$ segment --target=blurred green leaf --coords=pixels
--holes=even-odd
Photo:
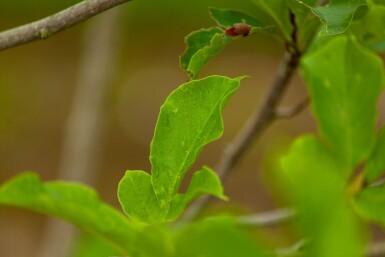
[[[175,257],[196,257],[200,256],[209,257],[232,257],[236,256],[243,257],[262,257],[273,256],[260,248],[248,234],[246,231],[237,226],[231,218],[219,217],[218,218],[206,220],[191,224],[175,234],[176,250],[177,248]]]
[[[370,49],[374,51],[381,52],[385,51],[385,32],[384,28],[385,20],[385,6],[381,5],[376,5],[372,4],[374,5],[369,5],[369,9],[364,17],[363,17],[357,21],[352,22],[349,32],[353,34],[361,44]]]
[[[383,0],[370,0],[372,1],[369,0],[369,1],[374,3],[377,4],[381,5],[385,5],[385,1]]]
[[[279,30],[282,36],[284,41],[289,42],[293,41],[292,40],[291,36],[293,29],[290,19],[290,14],[288,5],[286,0],[252,0],[260,9],[270,16]]]
[[[118,256],[122,253],[119,252],[104,240],[101,239],[91,235],[90,234],[82,233],[82,234],[78,236],[73,249],[70,254],[70,257],[99,257],[114,256]]]
[[[191,79],[195,79],[199,74],[201,70],[208,62],[212,57],[222,50],[225,44],[223,40],[224,35],[222,29],[215,27],[208,29],[202,29],[191,33],[185,38],[186,48],[185,52],[181,55],[180,60],[181,68],[186,71]]]
[[[317,120],[320,133],[330,144],[334,152],[347,166],[347,171],[352,171],[353,167],[368,158],[372,151],[376,140],[376,123],[377,117],[376,102],[384,86],[384,78],[382,62],[377,56],[363,48],[355,40],[341,35],[329,41],[322,47],[304,57],[302,64],[302,73],[307,83],[311,98],[313,112]]]
[[[378,186],[374,186],[368,187],[361,191],[359,195],[357,195],[353,202],[356,210],[361,216],[370,221],[380,224],[385,228],[385,184]]]
[[[254,27],[262,27],[262,23],[258,20],[250,15],[240,11],[228,9],[213,8],[209,8],[210,14],[211,16],[218,25],[227,28],[233,27],[232,26],[237,23],[242,23],[250,25]]]
[[[153,139],[151,145],[151,151],[150,158],[152,166],[152,176],[142,171],[128,171],[119,186],[119,198],[124,210],[129,216],[138,221],[152,223],[167,221],[167,216],[171,207],[176,210],[183,208],[187,202],[196,196],[198,191],[203,191],[219,196],[223,198],[222,190],[219,181],[207,170],[200,174],[195,179],[200,180],[202,175],[206,178],[210,177],[206,184],[199,188],[194,181],[185,196],[185,200],[181,201],[178,192],[181,183],[187,171],[193,164],[205,145],[219,138],[223,132],[223,124],[221,112],[225,104],[239,87],[241,78],[232,79],[221,76],[211,76],[203,79],[191,81],[181,86],[171,94],[161,108]],[[176,218],[173,212],[172,219]],[[177,202],[183,206],[175,205]]]
[[[324,144],[321,144],[318,139],[313,136],[303,136],[293,143],[289,152],[282,160],[282,166],[285,173],[282,177],[287,183],[286,191],[295,208],[298,212],[298,220],[304,234],[304,237],[310,239],[304,250],[303,256],[310,257],[339,257],[343,256],[356,257],[363,256],[364,243],[363,234],[352,212],[349,207],[348,201],[345,195],[345,187],[346,179],[341,174],[341,169],[345,169]]]
[[[318,16],[321,21],[324,25],[320,33],[322,35],[331,35],[343,33],[347,30],[349,26],[353,19],[353,17],[358,8],[366,5],[366,0],[335,0],[326,6],[320,7],[313,7],[309,6],[313,13]]]
[[[189,203],[201,196],[205,194],[209,194],[217,197],[223,200],[227,200],[227,197],[224,195],[222,185],[218,177],[214,171],[207,167],[203,167],[201,170],[194,172],[191,182],[185,194],[178,194],[174,196],[170,211],[168,214],[168,220],[174,220],[179,217]]]
[[[65,220],[88,231],[101,237],[110,242],[124,254],[131,253],[135,247],[134,243],[135,233],[135,229],[126,217],[116,210],[103,202],[99,199],[96,192],[90,188],[80,184],[60,182],[52,182],[42,183],[37,175],[33,173],[25,173],[12,179],[4,184],[0,188],[0,204],[21,207]]]
[[[378,178],[385,173],[385,128],[384,126],[379,134],[377,139],[377,143],[373,153],[372,155],[366,163],[365,169],[365,173],[367,181],[370,183],[374,182]]]

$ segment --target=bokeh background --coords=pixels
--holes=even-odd
[[[151,0],[134,0],[58,34],[46,40],[31,43],[0,52],[0,183],[24,171],[36,171],[43,180],[71,179],[88,184],[96,188],[103,200],[120,209],[116,194],[118,183],[127,169],[140,169],[150,171],[149,148],[159,109],[169,93],[187,80],[187,76],[179,67],[179,56],[185,50],[184,37],[192,31],[215,25],[208,13],[208,6],[239,9],[258,16],[258,10],[248,1],[226,0],[163,1]],[[221,139],[209,145],[201,155],[195,167],[205,164],[214,167],[224,149],[233,139],[249,116],[261,103],[273,79],[284,50],[283,45],[272,36],[262,33],[232,43],[203,70],[201,77],[217,74],[233,77],[247,75],[240,89],[229,103],[224,112],[225,132]],[[291,140],[300,134],[315,132],[316,127],[308,108],[294,118],[276,121],[253,146],[225,183],[225,190],[231,201],[225,203],[216,201],[210,207],[211,211],[225,210],[240,214],[267,211],[281,205],[273,175],[269,168],[279,154],[284,152]],[[19,209],[0,206],[0,256],[20,257],[24,256],[37,257],[45,244],[47,228],[51,219],[42,215]],[[39,19],[59,11],[77,2],[73,0],[0,0],[0,31]],[[83,122],[93,122],[86,139],[92,141],[88,148],[76,152],[76,157],[83,156],[85,175],[77,170],[67,175],[62,173],[71,168],[71,142],[69,132],[83,128]],[[306,89],[297,74],[283,99],[282,106],[290,106],[306,98]],[[88,99],[95,99],[94,109],[89,111],[97,116],[89,118],[87,110],[76,119],[73,113]],[[287,241],[284,231],[275,230],[269,234],[275,240]],[[90,84],[86,92],[81,90],[82,83]],[[102,89],[92,84],[101,84],[97,76],[102,76]],[[385,119],[383,110],[380,115],[381,124]],[[96,69],[87,74],[89,65]],[[97,39],[103,33],[105,39]]]

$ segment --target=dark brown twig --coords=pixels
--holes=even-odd
[[[86,0],[64,10],[40,20],[18,27],[4,31],[0,33],[0,51],[9,48],[37,40],[45,39],[58,32],[77,24],[113,7],[129,1],[130,0]]]

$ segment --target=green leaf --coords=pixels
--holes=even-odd
[[[214,171],[207,167],[203,167],[200,171],[195,172],[193,176],[190,184],[185,194],[178,194],[174,196],[170,211],[168,215],[168,220],[173,220],[180,216],[180,215],[184,210],[187,205],[194,200],[203,195],[208,194],[215,196],[223,200],[227,200],[227,197],[224,195],[222,185],[218,177]]]
[[[258,28],[262,27],[262,23],[258,20],[250,15],[240,11],[228,9],[213,8],[209,8],[210,14],[211,16],[218,25],[227,28],[233,27],[232,26],[237,23],[242,23],[250,25],[254,27],[258,27]]]
[[[219,138],[223,132],[223,124],[221,112],[225,104],[238,88],[241,78],[232,79],[221,76],[211,76],[203,79],[191,81],[181,86],[172,93],[161,108],[153,139],[151,145],[150,159],[152,166],[152,176],[142,171],[128,171],[120,183],[118,195],[123,208],[128,215],[135,220],[148,223],[162,222],[177,218],[174,213],[168,214],[174,201],[173,208],[178,210],[196,196],[198,191],[202,191],[223,197],[219,181],[207,170],[196,176],[183,201],[178,201],[178,192],[181,183],[187,171],[192,165],[205,145]],[[200,189],[195,183],[203,177],[210,180]],[[182,206],[176,205],[177,201]]]
[[[305,136],[298,139],[293,143],[289,152],[282,160],[282,166],[285,173],[282,177],[287,185],[286,192],[298,213],[298,219],[305,238],[311,239],[304,249],[304,256],[309,257],[339,257],[343,256],[358,257],[363,255],[364,244],[362,236],[362,232],[355,217],[349,207],[348,201],[345,195],[345,186],[346,180],[341,174],[342,167],[339,162],[325,145],[321,144],[318,139],[313,136]]]
[[[288,42],[292,41],[291,35],[293,30],[293,27],[291,23],[290,18],[289,8],[286,0],[252,0],[260,9],[270,16],[274,23],[277,27],[282,35],[284,41]]]
[[[374,51],[381,52],[385,51],[385,30],[383,29],[385,22],[385,6],[381,5],[369,5],[369,9],[365,16],[357,21],[352,22],[349,32],[353,34],[361,44],[370,49]]]
[[[148,223],[155,223],[158,221],[163,220],[163,216],[164,216],[154,192],[153,187],[151,180],[151,176],[147,173],[143,171],[134,170],[136,171],[127,171],[125,175],[120,182],[118,188],[118,194],[119,200],[125,213],[133,220]]]
[[[215,27],[208,29],[202,29],[191,33],[185,38],[186,48],[185,52],[181,55],[180,60],[180,64],[182,69],[186,71],[191,79],[195,79],[199,74],[201,70],[208,62],[215,55],[224,48],[225,43],[223,40],[224,35],[222,29]]]
[[[59,182],[52,182],[42,183],[37,175],[32,173],[25,173],[12,179],[4,184],[0,188],[0,204],[21,207],[65,220],[75,225],[101,237],[110,242],[119,249],[122,254],[127,254],[132,252],[135,247],[134,243],[135,235],[135,229],[126,217],[116,210],[103,202],[99,199],[96,192],[90,188],[79,184]]]
[[[370,221],[373,221],[385,227],[385,184],[378,186],[374,186],[368,187],[361,191],[359,195],[357,195],[353,202],[354,206],[356,210],[361,216]]]
[[[97,257],[116,256],[120,255],[120,252],[116,251],[116,249],[112,248],[112,246],[99,238],[96,237],[89,234],[83,233],[77,238],[77,240],[71,252],[70,257]]]
[[[218,218],[201,221],[197,223],[193,223],[189,225],[175,234],[175,244],[177,248],[175,257],[191,257],[195,256],[214,257],[232,257],[236,256],[245,257],[263,257],[272,256],[261,249],[247,233],[245,230],[236,225],[233,219],[224,217],[216,217]]]
[[[321,136],[327,139],[334,152],[346,166],[350,172],[355,166],[368,158],[372,151],[376,140],[376,121],[377,117],[376,102],[384,86],[384,78],[382,62],[377,56],[363,48],[354,40],[341,35],[329,41],[322,47],[304,57],[302,64],[302,72],[308,87],[311,97],[312,109],[317,121]]]
[[[377,141],[377,143],[373,153],[369,160],[367,162],[365,168],[365,173],[367,181],[367,182],[371,183],[378,179],[379,177],[385,173],[385,128],[384,126],[379,134]]]
[[[322,7],[309,7],[315,15],[319,17],[320,21],[324,24],[320,33],[322,35],[332,35],[344,33],[348,28],[353,19],[355,12],[361,7],[366,5],[366,0],[333,0],[329,5]]]
[[[177,191],[182,180],[186,172],[192,165],[205,145],[219,138],[223,132],[223,124],[221,112],[225,104],[238,88],[240,84],[240,78],[232,79],[221,76],[211,76],[204,79],[190,82],[183,85],[173,92],[167,99],[161,109],[155,130],[155,134],[151,146],[151,151],[150,158],[152,166],[152,180],[155,193],[159,199],[163,199],[170,202]]]

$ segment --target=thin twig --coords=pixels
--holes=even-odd
[[[277,225],[287,221],[294,217],[296,213],[294,210],[287,208],[281,208],[283,209],[278,209],[266,212],[254,214],[254,215],[239,216],[236,219],[239,224],[254,227],[263,227]]]
[[[302,239],[291,246],[286,248],[280,248],[276,250],[276,252],[277,256],[282,257],[284,257],[297,256],[298,252],[300,252],[304,247],[307,243],[307,240],[303,239]]]
[[[18,27],[4,31],[0,33],[0,51],[9,48],[37,40],[45,39],[58,32],[77,24],[113,7],[129,1],[131,0],[86,0],[64,10],[40,20]]]
[[[276,118],[287,119],[287,118],[291,118],[295,116],[305,109],[308,106],[309,102],[309,98],[306,98],[300,102],[296,105],[292,107],[288,108],[279,108],[277,109],[275,114]]]
[[[385,255],[385,241],[381,241],[379,242],[375,242],[369,245],[366,249],[366,256],[375,257],[384,257]]]
[[[281,257],[292,256],[297,256],[298,252],[299,252],[305,248],[309,241],[310,240],[307,240],[303,239],[291,246],[286,248],[280,248],[276,250],[277,255]],[[373,242],[368,245],[365,249],[365,256],[370,257],[384,257],[385,255],[385,241],[381,241],[379,242]]]

